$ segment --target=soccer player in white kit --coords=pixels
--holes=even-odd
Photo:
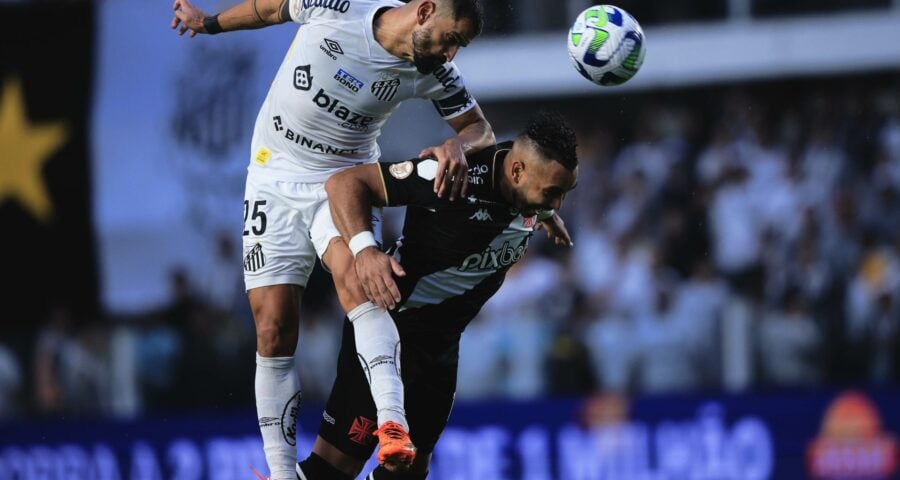
[[[453,199],[464,195],[467,178],[466,154],[486,147],[496,142],[491,128],[474,99],[468,93],[452,58],[482,30],[482,15],[477,0],[413,0],[407,4],[396,0],[249,0],[211,17],[184,0],[175,0],[172,27],[192,35],[262,27],[294,20],[301,25],[258,114],[252,139],[244,206],[244,263],[245,281],[257,331],[256,408],[272,480],[296,478],[296,414],[301,395],[293,357],[298,340],[300,299],[318,254],[332,273],[339,298],[353,325],[359,358],[367,377],[377,409],[377,420],[363,418],[349,435],[359,439],[360,431],[380,437],[379,462],[390,468],[408,466],[415,457],[403,408],[403,387],[399,374],[399,336],[388,311],[401,297],[388,278],[383,289],[363,291],[353,268],[355,255],[372,255],[376,240],[370,232],[344,243],[331,218],[323,183],[334,173],[357,164],[377,162],[380,154],[376,140],[384,123],[401,101],[414,97],[431,99],[440,114],[457,133],[440,145],[424,149],[419,156],[438,159],[434,190]],[[394,273],[403,274],[398,264],[393,264]]]

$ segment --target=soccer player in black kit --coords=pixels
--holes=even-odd
[[[391,314],[397,325],[402,345],[401,361],[410,434],[419,452],[409,471],[394,473],[379,465],[366,479],[426,479],[431,453],[448,420],[455,395],[460,334],[485,303],[499,289],[510,266],[523,257],[539,219],[559,209],[566,193],[575,187],[578,172],[575,133],[558,114],[544,113],[537,115],[514,141],[497,144],[468,157],[468,196],[452,202],[435,194],[433,185],[438,163],[433,159],[362,165],[334,174],[326,184],[334,221],[353,250],[354,238],[371,232],[371,207],[407,205],[402,237],[387,254],[374,246],[355,251],[356,270],[369,298],[392,296],[398,304]],[[373,451],[377,440],[372,434],[376,412],[367,381],[366,366],[378,359],[358,359],[351,322],[345,322],[336,378],[311,455],[297,466],[298,477],[303,480],[348,480],[356,478]],[[572,244],[567,233],[557,243]]]

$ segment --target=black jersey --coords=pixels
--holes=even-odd
[[[408,205],[402,234],[392,252],[406,271],[406,276],[396,279],[403,298],[394,316],[400,323],[404,318],[416,317],[415,325],[406,325],[413,329],[436,330],[459,334],[500,286],[508,269],[525,254],[536,221],[536,217],[524,217],[502,198],[499,188],[504,158],[513,145],[507,141],[467,157],[469,167],[467,196],[453,202],[436,196],[433,190],[434,179],[437,172],[437,161],[430,159],[381,164],[381,171],[388,205]]]

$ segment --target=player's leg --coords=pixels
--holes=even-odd
[[[404,361],[407,366],[404,377],[407,383],[406,401],[408,417],[412,439],[419,449],[415,460],[409,469],[404,471],[389,471],[381,465],[367,476],[366,480],[424,480],[427,476],[433,450],[448,421],[454,403],[456,387],[456,378],[458,366],[458,337],[441,333],[429,334],[420,333],[413,336],[404,336]],[[420,321],[407,317],[404,321]]]
[[[333,224],[328,204],[324,202],[317,213],[311,228],[312,239],[325,265],[331,271],[338,296],[353,326],[357,356],[366,373],[371,393],[377,409],[377,420],[380,444],[379,462],[391,465],[408,465],[415,457],[415,448],[409,437],[409,429],[404,410],[404,391],[400,371],[400,338],[393,320],[388,312],[378,307],[367,299],[356,275],[352,254]],[[380,211],[373,214],[373,226],[376,232],[380,231]]]
[[[345,320],[337,368],[337,374],[321,420],[317,438],[310,456],[297,464],[297,477],[304,480],[353,479],[357,476],[374,450],[376,443],[373,433],[376,428],[376,407],[370,395],[366,377],[357,358],[352,324]]]
[[[308,237],[307,226],[313,214],[303,207],[310,202],[304,185],[253,178],[252,174],[248,176],[245,200],[244,251],[244,277],[256,328],[257,346],[255,385],[257,412],[267,462],[273,480],[295,479],[296,447],[296,418],[301,399],[299,379],[294,360],[299,332],[299,311],[302,293],[315,262],[315,252]]]

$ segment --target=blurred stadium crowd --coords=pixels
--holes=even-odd
[[[459,399],[502,396],[518,398],[609,391],[647,393],[789,389],[856,384],[875,386],[900,384],[900,76],[891,74],[769,83],[553,102],[578,124],[582,163],[579,184],[561,211],[576,243],[570,251],[550,245],[538,231],[524,260],[512,269],[504,286],[465,333],[461,355]],[[252,408],[254,332],[241,283],[240,254],[229,231],[219,241],[219,254],[208,278],[193,278],[188,268],[171,273],[171,302],[159,310],[125,318],[82,319],[58,307],[25,346],[0,341],[0,416],[77,414],[125,416],[169,409]],[[320,272],[307,289],[298,356],[305,399],[322,401],[330,390],[342,322],[328,276]],[[486,113],[502,129],[524,105],[486,105]],[[385,238],[397,235],[401,215],[390,215]]]

